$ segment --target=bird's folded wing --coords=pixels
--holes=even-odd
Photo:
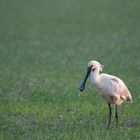
[[[115,77],[111,77],[113,78],[110,78],[110,84],[111,84],[113,88],[113,92],[117,93],[117,94],[121,96],[119,97],[123,100],[128,101],[126,102],[131,102],[132,100],[132,98],[130,93],[128,89],[122,80],[119,79]]]

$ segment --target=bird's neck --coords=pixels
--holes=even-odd
[[[91,78],[91,84],[93,84],[97,85],[99,81],[100,77],[99,72],[99,68],[97,68],[93,71],[91,71],[90,80]]]

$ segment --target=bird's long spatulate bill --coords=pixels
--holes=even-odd
[[[88,68],[87,71],[86,75],[79,89],[80,91],[84,91],[86,83],[86,82],[91,71],[91,68]]]

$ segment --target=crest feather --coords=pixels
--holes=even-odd
[[[101,65],[100,66],[100,71],[103,71],[103,67],[105,66]]]

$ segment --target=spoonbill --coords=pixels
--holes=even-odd
[[[122,104],[124,102],[132,102],[132,97],[128,89],[122,80],[115,76],[103,73],[100,74],[100,71],[102,71],[103,65],[102,65],[98,62],[94,60],[93,60],[88,63],[88,67],[86,75],[79,89],[80,91],[84,91],[86,83],[87,80],[89,75],[90,75],[91,86],[95,88],[98,92],[101,97],[108,103],[109,111],[109,116],[108,125],[107,129],[108,129],[110,124],[112,111],[111,106],[111,104],[114,104],[115,106],[115,110],[116,126],[118,126],[118,105]]]

